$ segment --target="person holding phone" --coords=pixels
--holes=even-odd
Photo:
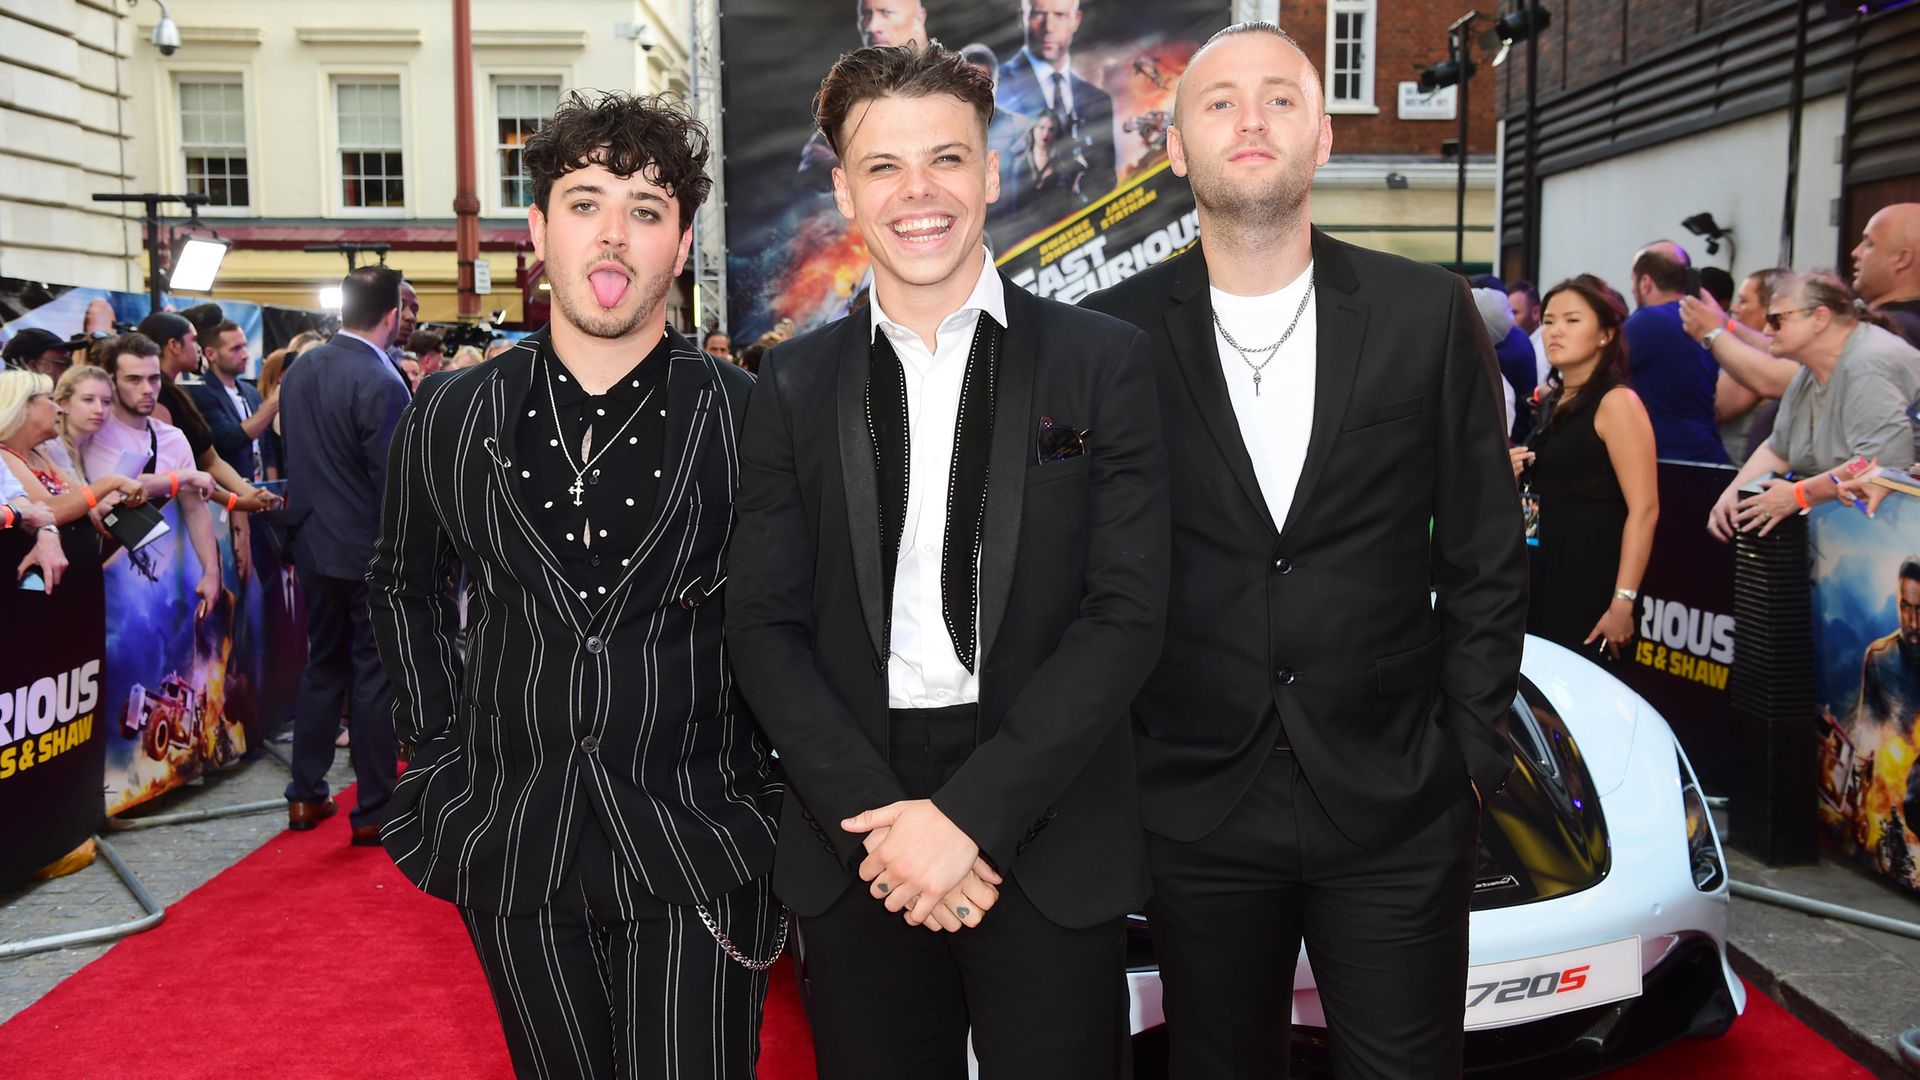
[[[1715,402],[1719,371],[1712,355],[1686,332],[1680,307],[1685,296],[1699,296],[1699,279],[1684,248],[1661,239],[1636,252],[1632,265],[1632,294],[1637,308],[1625,323],[1622,332],[1631,367],[1628,373],[1652,422],[1660,458],[1714,464],[1731,463],[1719,436]]]
[[[1639,586],[1649,559],[1659,509],[1655,434],[1647,409],[1627,383],[1630,354],[1622,327],[1628,318],[1622,301],[1599,278],[1584,274],[1550,289],[1542,314],[1543,338],[1552,370],[1540,425],[1526,445],[1510,451],[1515,474],[1528,473],[1539,502],[1539,556],[1534,564],[1527,630],[1601,661],[1617,660],[1633,635]]]

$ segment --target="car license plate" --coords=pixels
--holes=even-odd
[[[1642,992],[1640,939],[1636,936],[1599,945],[1514,961],[1472,966],[1468,973],[1465,1029],[1470,1030],[1504,1026],[1638,996]]]

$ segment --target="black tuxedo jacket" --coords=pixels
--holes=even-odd
[[[1466,286],[1444,270],[1341,243],[1315,230],[1312,240],[1316,274],[1317,359],[1312,429],[1297,492],[1284,523],[1271,520],[1233,410],[1215,343],[1206,263],[1200,246],[1085,300],[1085,305],[1130,319],[1151,334],[1173,484],[1174,555],[1166,648],[1135,705],[1144,820],[1151,831],[1182,842],[1208,834],[1245,793],[1284,728],[1303,773],[1336,826],[1357,844],[1380,847],[1412,831],[1464,796],[1470,778],[1488,795],[1503,782],[1511,759],[1503,722],[1516,688],[1526,612],[1526,562],[1517,495],[1505,447],[1498,368]]]
[[[1033,297],[1003,278],[1008,320],[998,374],[980,574],[980,743],[933,801],[1058,925],[1089,926],[1135,909],[1147,892],[1127,707],[1161,648],[1168,550],[1165,467],[1145,335],[1115,320]],[[889,723],[881,543],[875,461],[862,401],[869,371],[870,323],[864,310],[778,347],[768,354],[745,423],[727,636],[741,685],[780,756],[788,784],[774,878],[775,892],[800,915],[820,915],[848,888],[864,852],[861,838],[840,829],[840,820],[905,797],[888,761]],[[1082,456],[1042,464],[1037,437],[1042,416],[1092,432]]]
[[[724,651],[721,582],[725,578],[739,460],[736,434],[753,378],[742,370],[705,356],[676,333],[666,385],[667,435],[653,523],[633,552],[628,576],[604,597],[580,598],[529,520],[518,464],[509,464],[543,332],[486,364],[430,378],[406,412],[392,444],[382,530],[368,574],[370,605],[383,663],[394,685],[396,732],[417,748],[394,794],[381,839],[404,874],[426,891],[467,907],[504,915],[526,914],[548,899],[561,879],[581,827],[602,827],[651,894],[677,904],[707,900],[769,871],[776,800],[769,756],[743,708]],[[455,646],[456,613],[448,583],[457,565],[468,573],[468,635],[464,654]]]
[[[1090,199],[1098,198],[1114,186],[1116,179],[1116,156],[1112,99],[1105,91],[1069,70],[1068,79],[1077,127],[1076,133],[1085,140],[1085,154],[1089,168],[1082,185],[1082,193]],[[1049,88],[1043,89],[1024,48],[999,66],[996,87],[997,106],[1009,112],[1031,119],[1048,110]]]

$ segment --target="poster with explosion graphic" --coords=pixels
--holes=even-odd
[[[1001,198],[988,206],[987,237],[997,262],[1013,281],[1036,293],[1070,303],[1159,261],[1192,241],[1198,224],[1190,190],[1166,165],[1166,140],[1175,84],[1199,44],[1229,21],[1225,0],[1169,0],[1153,4],[1084,3],[1080,0],[998,0],[968,4],[936,0],[721,0],[729,327],[735,343],[750,343],[788,319],[799,332],[831,320],[860,305],[870,284],[865,243],[836,207],[832,193],[833,151],[814,129],[809,102],[837,57],[859,46],[937,40],[994,74],[997,107],[988,132],[989,148],[998,152]]]
[[[230,764],[246,751],[257,713],[254,690],[259,684],[261,657],[255,644],[261,641],[259,588],[243,588],[223,510],[211,509],[222,586],[203,612],[194,587],[203,574],[180,499],[161,512],[170,532],[136,551],[116,550],[103,567],[107,621],[102,717],[107,733],[104,795],[108,814],[123,812],[211,770]]]
[[[1818,704],[1820,821],[1826,844],[1883,874],[1904,888],[1920,892],[1920,771],[1914,768],[1920,721],[1920,498],[1892,493],[1871,519],[1842,504],[1818,507],[1810,520],[1815,693]]]

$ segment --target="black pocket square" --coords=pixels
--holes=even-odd
[[[1038,457],[1041,464],[1064,461],[1081,456],[1086,452],[1087,443],[1094,432],[1078,430],[1070,424],[1058,423],[1050,416],[1043,416],[1040,420],[1038,435]]]

